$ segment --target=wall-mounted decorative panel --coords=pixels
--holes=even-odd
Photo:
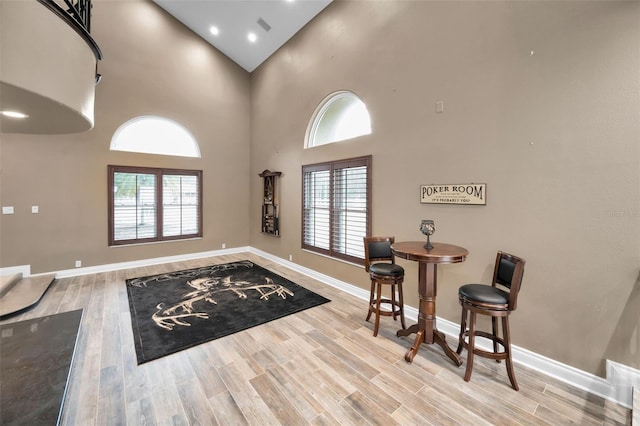
[[[262,222],[262,232],[270,235],[279,236],[279,184],[278,179],[281,175],[281,172],[273,172],[269,170],[266,170],[258,175],[263,178],[263,193],[262,214],[261,218]]]

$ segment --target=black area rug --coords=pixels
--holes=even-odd
[[[329,300],[249,261],[248,260],[126,280],[138,365],[146,362],[243,330],[325,303]]]

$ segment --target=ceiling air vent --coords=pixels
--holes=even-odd
[[[270,31],[271,27],[268,23],[261,18],[259,18],[257,22],[266,32]]]

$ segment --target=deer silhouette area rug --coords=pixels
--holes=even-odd
[[[138,365],[215,339],[216,339],[326,303],[330,300],[250,261],[239,261],[125,280],[132,320],[132,326]]]

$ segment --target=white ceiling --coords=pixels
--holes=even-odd
[[[329,4],[333,0],[152,0],[157,4],[238,64],[250,73],[256,68]],[[248,40],[248,35],[252,31],[258,38],[253,43]],[[215,37],[210,30],[211,26],[216,26],[220,33]]]

